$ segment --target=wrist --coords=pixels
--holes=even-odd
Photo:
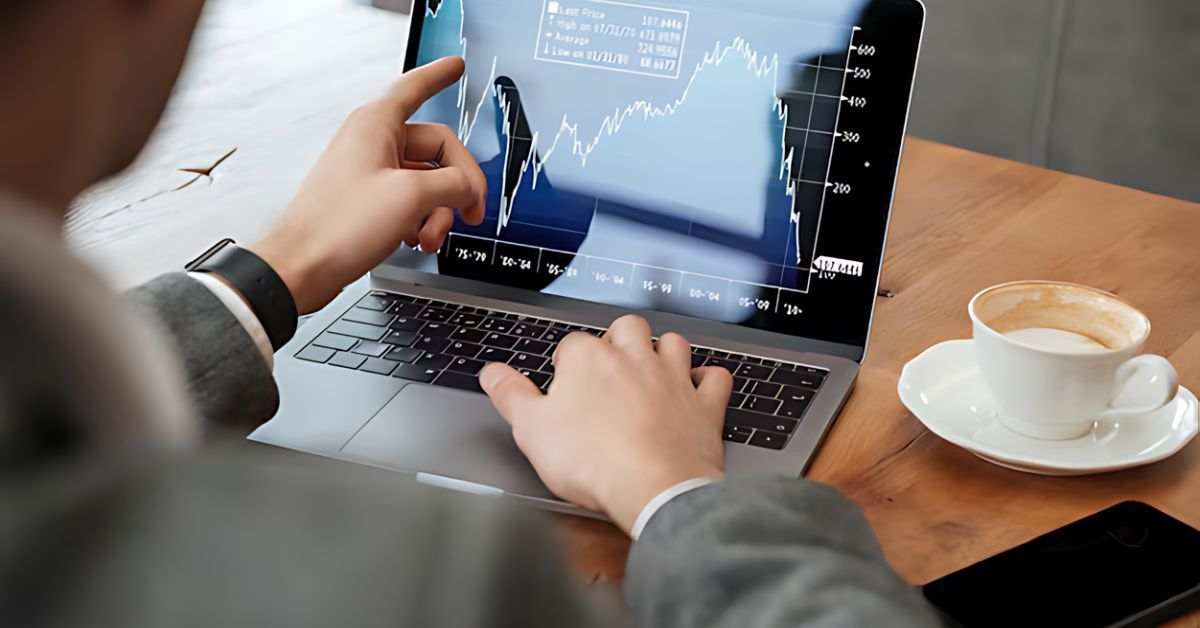
[[[247,248],[265,261],[278,274],[290,291],[301,315],[310,314],[320,309],[312,287],[320,283],[317,276],[323,267],[322,262],[312,260],[314,248],[305,244],[301,239],[287,235],[277,229]]]
[[[238,246],[232,239],[226,238],[186,265],[184,270],[204,275],[210,289],[237,315],[239,311],[247,311],[257,319],[269,340],[269,350],[278,350],[291,340],[297,329],[298,308],[290,288],[270,263],[250,249]],[[234,299],[233,294],[240,298],[240,304]],[[221,288],[222,284],[230,289]]]
[[[625,486],[615,486],[604,501],[606,514],[627,534],[631,534],[638,518],[646,507],[658,496],[672,487],[687,481],[702,478],[721,480],[725,476],[721,469],[702,463],[669,466],[647,474],[644,469],[634,476],[640,480]]]

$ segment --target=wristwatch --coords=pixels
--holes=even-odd
[[[293,338],[296,332],[298,323],[298,310],[293,296],[285,283],[270,265],[254,253],[236,245],[235,241],[227,238],[218,243],[184,268],[189,272],[203,272],[217,275],[235,288],[248,303],[265,330],[274,350],[278,350]]]

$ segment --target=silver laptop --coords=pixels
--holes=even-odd
[[[477,374],[487,361],[511,363],[544,389],[554,385],[551,357],[559,340],[573,332],[600,334],[615,318],[632,311],[647,317],[656,332],[679,331],[695,344],[693,364],[727,367],[736,377],[724,431],[727,474],[801,477],[849,394],[866,351],[924,19],[918,0],[656,0],[636,3],[605,0],[419,0],[413,10],[406,69],[448,55],[464,55],[468,71],[459,85],[428,102],[417,118],[454,128],[479,162],[491,183],[486,220],[479,228],[459,223],[436,256],[403,249],[305,326],[276,360],[283,405],[277,416],[252,435],[252,440],[333,458],[415,474],[423,482],[479,493],[513,496],[550,509],[574,511],[548,492],[514,444],[508,427],[479,389]]]

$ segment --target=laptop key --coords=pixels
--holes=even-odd
[[[342,320],[370,325],[381,326],[387,327],[393,320],[395,316],[385,313],[356,307],[352,309],[343,316]]]
[[[451,335],[451,340],[474,343],[480,343],[487,336],[487,332],[480,330],[467,327],[461,327]]]
[[[548,361],[548,358],[531,355],[527,353],[517,353],[510,359],[509,364],[515,368],[532,371],[538,371],[542,369]]]
[[[735,392],[741,392],[745,390],[748,386],[749,382],[746,378],[734,376],[733,379],[733,386],[732,390]]]
[[[388,344],[398,346],[410,346],[418,337],[417,333],[409,331],[392,331],[385,337],[383,341]]]
[[[359,341],[357,339],[345,336],[340,336],[335,334],[325,333],[311,343],[316,346],[341,351],[348,351],[354,347]]]
[[[518,341],[513,349],[518,352],[530,353],[537,355],[547,355],[552,347],[551,343],[525,338]]]
[[[727,359],[714,357],[709,357],[705,362],[705,366],[714,366],[724,368],[732,373],[736,374],[741,364],[735,361]]]
[[[425,309],[424,305],[409,302],[405,303],[395,303],[388,311],[389,314],[395,315],[408,318],[416,317]]]
[[[542,372],[526,370],[521,370],[520,373],[529,379],[540,389],[544,389],[550,382],[553,377],[549,374]]]
[[[744,393],[731,393],[730,399],[728,405],[729,408],[740,408],[747,397]]]
[[[425,322],[409,316],[399,316],[388,327],[394,331],[408,331],[415,332],[420,331],[425,324]]]
[[[704,355],[693,354],[691,358],[691,364],[692,368],[697,368],[703,366],[706,359]],[[735,386],[736,389],[736,383]]]
[[[446,349],[450,344],[449,340],[439,338],[422,337],[412,344],[412,347],[425,351],[426,353],[435,354],[440,353]]]
[[[421,357],[423,353],[421,350],[407,347],[397,347],[383,357],[386,359],[397,362],[412,363]]]
[[[545,342],[556,343],[560,342],[569,332],[555,327],[551,327],[546,330],[539,339],[545,341]]]
[[[473,343],[459,342],[453,341],[443,352],[449,355],[463,357],[473,358],[481,352],[483,347]]]
[[[767,414],[774,414],[776,410],[780,407],[782,402],[778,400],[751,395],[743,406],[746,409]]]
[[[500,333],[489,333],[482,342],[485,345],[505,349],[512,349],[520,339],[516,337]]]
[[[367,341],[363,341],[358,346],[353,349],[353,353],[374,358],[379,358],[392,349],[392,345]]]
[[[746,443],[750,438],[753,430],[739,426],[725,425],[723,439],[735,443]]]
[[[511,334],[515,336],[536,339],[541,337],[546,331],[547,328],[527,323],[520,323],[513,327]]]
[[[726,423],[758,429],[768,430],[776,432],[790,434],[800,422],[796,420],[784,417],[776,417],[740,409],[727,409],[726,414]]]
[[[500,334],[508,334],[515,325],[513,321],[502,319],[495,316],[489,316],[484,322],[479,325],[479,329]]]
[[[379,358],[368,358],[359,370],[386,376],[390,375],[397,366],[395,362]]]
[[[296,358],[310,362],[325,363],[336,354],[335,350],[327,348],[314,346],[310,346],[296,354]]]
[[[515,353],[509,350],[492,347],[485,347],[481,353],[476,358],[487,363],[493,362],[506,363],[514,357]]]
[[[769,449],[778,450],[784,449],[787,439],[786,435],[760,429],[755,431],[749,442],[750,445]]]
[[[789,386],[785,386],[778,397],[785,402],[798,402],[806,404],[810,402],[815,392],[811,390],[803,388]]]
[[[475,375],[449,371],[441,373],[433,383],[438,386],[442,386],[472,392],[483,392],[478,379]]]
[[[771,376],[773,369],[762,365],[748,364],[742,364],[734,374],[753,380],[764,380]]]
[[[770,381],[788,386],[799,386],[815,390],[822,383],[823,379],[813,374],[802,373],[797,371],[780,371],[778,370],[770,376]]]
[[[436,322],[446,322],[453,315],[452,311],[431,306],[424,309],[421,313],[417,315],[419,319]]]
[[[440,369],[428,369],[412,364],[402,364],[392,373],[392,377],[423,383],[431,383],[440,371]]]
[[[796,371],[812,377],[816,382],[824,383],[824,378],[829,375],[829,371],[825,371],[813,366],[798,366]]]
[[[437,338],[448,338],[458,329],[451,325],[440,323],[429,323],[422,329],[421,334],[423,336]]]
[[[350,369],[358,369],[368,359],[364,356],[343,352],[339,352],[329,360],[328,364]]]
[[[782,389],[782,385],[761,381],[754,381],[747,392],[761,397],[772,398],[776,397]]]
[[[380,341],[388,332],[387,328],[352,322],[351,321],[339,320],[329,327],[328,332],[376,342]]]
[[[485,363],[480,361],[463,357],[452,361],[448,368],[449,371],[464,373],[471,375],[477,375],[482,369]]]
[[[461,327],[472,328],[476,327],[482,323],[484,319],[483,317],[472,313],[464,313],[461,311],[448,321],[451,324],[456,325]]]
[[[446,369],[455,358],[451,356],[428,353],[413,364],[428,369],[440,371]]]
[[[381,312],[386,310],[393,302],[393,297],[382,294],[371,294],[363,298],[357,305],[361,308]]]
[[[808,402],[789,401],[783,403],[779,409],[774,413],[778,416],[786,417],[799,420],[801,419],[808,406]]]

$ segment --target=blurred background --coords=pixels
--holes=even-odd
[[[1200,203],[1200,0],[924,0],[929,15],[909,130],[913,135],[981,152]],[[410,0],[374,0],[376,6],[407,12]]]
[[[400,70],[409,0],[209,0],[193,46],[193,53],[157,134],[133,169],[94,188],[76,204],[66,227],[71,245],[121,287],[131,287],[169,268],[178,267],[221,236],[254,240],[268,228],[347,113],[378,95]],[[928,20],[909,129],[913,135],[976,151],[1200,203],[1200,0],[926,0]],[[160,233],[174,233],[173,246],[161,246]]]

